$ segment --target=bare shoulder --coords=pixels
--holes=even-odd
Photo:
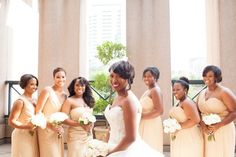
[[[228,96],[233,97],[235,98],[236,97],[232,90],[227,87],[223,86],[220,86],[220,93],[222,96],[223,97],[230,97]]]

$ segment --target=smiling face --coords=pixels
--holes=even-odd
[[[203,80],[206,86],[210,86],[216,84],[216,79],[213,71],[208,71],[204,77],[203,75]]]
[[[155,79],[151,72],[149,71],[145,72],[145,74],[143,75],[143,79],[144,83],[148,86],[153,86],[154,83],[155,85]]]
[[[81,85],[79,81],[79,79],[77,79],[74,85],[74,91],[76,96],[82,96],[85,91],[86,87],[85,85]]]
[[[36,91],[38,86],[37,85],[37,80],[34,78],[30,79],[27,83],[27,84],[24,89],[25,89],[25,93],[26,91],[27,93],[32,94]]]
[[[65,85],[66,79],[66,75],[64,71],[57,71],[59,72],[55,73],[54,80],[54,84],[59,87],[63,87]]]
[[[114,73],[112,70],[110,73],[110,79],[109,77],[110,83],[112,87],[115,91],[119,91],[123,89],[125,89],[128,84],[128,81],[127,80],[122,78],[122,77],[119,76],[121,75]]]
[[[186,93],[186,89],[184,89],[184,87],[179,83],[174,83],[173,87],[172,91],[173,89],[173,95],[175,96],[176,100],[183,100],[184,96],[185,98]]]

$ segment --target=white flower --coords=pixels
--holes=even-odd
[[[213,113],[209,114],[205,115],[206,114],[202,115],[202,120],[205,124],[209,126],[213,124],[215,124],[221,122],[221,119],[219,115],[217,114],[211,114]],[[214,132],[212,132],[208,134],[208,141],[212,141],[212,140],[216,141],[215,140]]]
[[[94,140],[89,141],[86,148],[84,153],[85,155],[85,157],[90,157],[105,156],[108,154],[108,148],[109,150],[108,143],[106,143],[102,141],[96,139],[92,139]]]
[[[86,110],[84,110],[85,112],[81,114],[83,115],[79,118],[79,122],[82,124],[87,125],[87,124],[96,122],[96,117],[91,113],[93,112],[86,112]]]
[[[217,123],[219,123],[221,120],[220,116],[217,114],[209,114],[207,115],[203,115],[202,118],[203,122],[207,125],[211,125]]]
[[[181,126],[176,119],[172,118],[169,118],[163,121],[164,131],[166,133],[170,133],[171,137],[171,140],[174,140],[176,137],[175,133],[176,131],[181,129]]]
[[[51,114],[48,119],[48,122],[52,124],[54,127],[58,128],[62,127],[62,122],[67,119],[69,118],[68,115],[62,112],[56,112],[52,114]],[[58,136],[58,138],[61,138],[62,137],[62,133],[65,131],[63,129],[57,132]]]
[[[43,129],[45,129],[47,124],[46,118],[45,117],[43,113],[39,113],[37,114],[32,116],[30,120],[30,121],[35,127],[39,127]]]
[[[180,130],[181,128],[181,127],[177,120],[173,118],[169,118],[163,121],[164,131],[166,133],[173,133],[177,130]]]
[[[51,114],[48,119],[48,122],[53,124],[57,125],[61,124],[64,120],[68,119],[68,115],[62,112],[56,112],[52,114]]]

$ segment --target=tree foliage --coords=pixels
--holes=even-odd
[[[120,43],[115,43],[110,41],[106,41],[101,45],[97,46],[98,56],[97,56],[100,61],[105,65],[111,60],[113,59],[120,58],[126,56],[126,47]]]

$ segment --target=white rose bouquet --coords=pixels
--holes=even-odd
[[[55,127],[60,127],[62,126],[62,122],[67,119],[69,118],[68,115],[62,112],[56,112],[52,114],[51,114],[48,119],[48,122],[54,126]],[[58,138],[61,138],[62,136],[62,134],[61,136],[62,132],[58,132]]]
[[[86,148],[84,153],[85,157],[90,157],[105,156],[108,154],[109,146],[108,148],[108,143],[106,143],[102,141],[95,139],[93,139],[89,141]]]
[[[211,124],[215,124],[221,122],[221,118],[218,114],[214,114],[210,113],[212,114],[202,115],[202,121],[208,126],[213,125]],[[209,135],[208,133],[208,141],[210,141],[214,140],[215,142],[215,137],[213,132],[212,131]]]
[[[84,125],[88,125],[87,124],[96,122],[96,117],[91,113],[93,112],[86,112],[82,113],[81,117],[79,119],[79,123]]]
[[[45,129],[47,124],[47,121],[43,113],[39,113],[35,115],[33,115],[30,119],[30,121],[34,126],[33,130],[30,130],[29,132],[33,137],[34,132],[34,128],[35,130],[38,126],[39,127],[43,129]]]
[[[166,133],[170,133],[171,137],[171,140],[174,140],[176,137],[175,133],[176,131],[181,129],[181,126],[176,119],[172,118],[169,118],[163,121],[164,132]]]

